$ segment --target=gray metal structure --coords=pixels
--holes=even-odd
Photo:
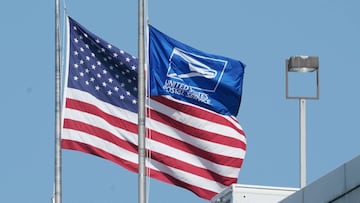
[[[300,99],[298,98],[307,99],[311,99],[318,100],[319,98],[320,87],[319,86],[319,58],[316,56],[292,56],[285,60],[285,70],[286,76],[285,74],[286,84],[286,99]],[[315,70],[316,76],[316,95],[314,96],[299,95],[295,96],[291,96],[289,93],[289,72],[296,72],[303,73],[314,72]]]
[[[293,56],[285,61],[286,84],[286,99],[299,99],[300,123],[300,187],[304,187],[306,184],[306,99],[315,99],[315,100],[319,99],[319,64],[317,56]],[[289,96],[289,81],[288,76],[289,72],[298,72],[302,73],[313,72],[316,71],[316,96]]]
[[[60,134],[61,128],[61,74],[61,58],[60,35],[60,0],[55,0],[55,178],[54,183],[55,181],[54,196],[54,203],[62,203],[62,187],[61,182],[62,184],[61,165],[61,138]]]
[[[138,203],[146,203],[146,150],[145,142],[146,138],[145,137],[146,133],[145,120],[145,98],[146,94],[145,87],[145,61],[146,63],[145,56],[145,18],[144,14],[145,4],[144,0],[138,0],[138,54],[139,58],[138,79]]]

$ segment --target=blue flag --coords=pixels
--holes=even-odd
[[[169,95],[174,98],[200,106],[224,115],[231,115],[236,116],[238,112],[241,100],[243,79],[245,65],[240,61],[221,56],[211,54],[200,51],[178,41],[164,34],[152,26],[149,26],[149,50],[150,80],[150,95]]]

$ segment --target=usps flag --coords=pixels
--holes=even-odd
[[[236,116],[238,112],[241,100],[243,79],[245,65],[240,61],[221,56],[205,53],[184,44],[162,33],[154,27],[150,26],[150,54],[149,61],[152,74],[150,74],[150,87],[151,95],[169,95],[177,99],[197,105],[224,115],[231,115]]]

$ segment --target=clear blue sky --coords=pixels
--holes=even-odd
[[[299,113],[298,100],[285,100],[285,59],[292,55],[318,55],[320,62],[320,100],[307,102],[308,183],[311,182],[356,156],[360,154],[359,116],[360,112],[360,62],[359,58],[360,38],[360,3],[356,0],[339,1],[323,0],[290,1],[286,0],[262,1],[257,0],[249,1],[230,0],[224,1],[191,0],[173,1],[149,1],[150,23],[168,35],[203,51],[239,59],[247,65],[244,78],[243,98],[238,117],[248,138],[248,149],[238,183],[245,184],[291,187],[299,187],[298,155]],[[1,131],[0,154],[0,202],[24,202],[49,203],[53,189],[54,171],[54,26],[54,1],[25,1],[13,0],[4,2],[0,8],[1,40],[0,52],[2,76],[0,82],[1,101],[0,110]],[[111,162],[79,152],[63,150],[63,203],[102,203],[137,202],[137,175],[127,171]],[[68,13],[88,29],[120,48],[137,56],[137,0],[72,1],[67,0]],[[206,203],[189,191],[153,180],[149,180],[149,203],[181,203],[185,202]]]

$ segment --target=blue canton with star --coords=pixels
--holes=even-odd
[[[115,47],[91,33],[72,19],[69,18],[70,39],[69,68],[68,87],[78,89],[87,92],[105,102],[115,105],[133,112],[137,112],[137,75],[138,59],[135,57]]]

